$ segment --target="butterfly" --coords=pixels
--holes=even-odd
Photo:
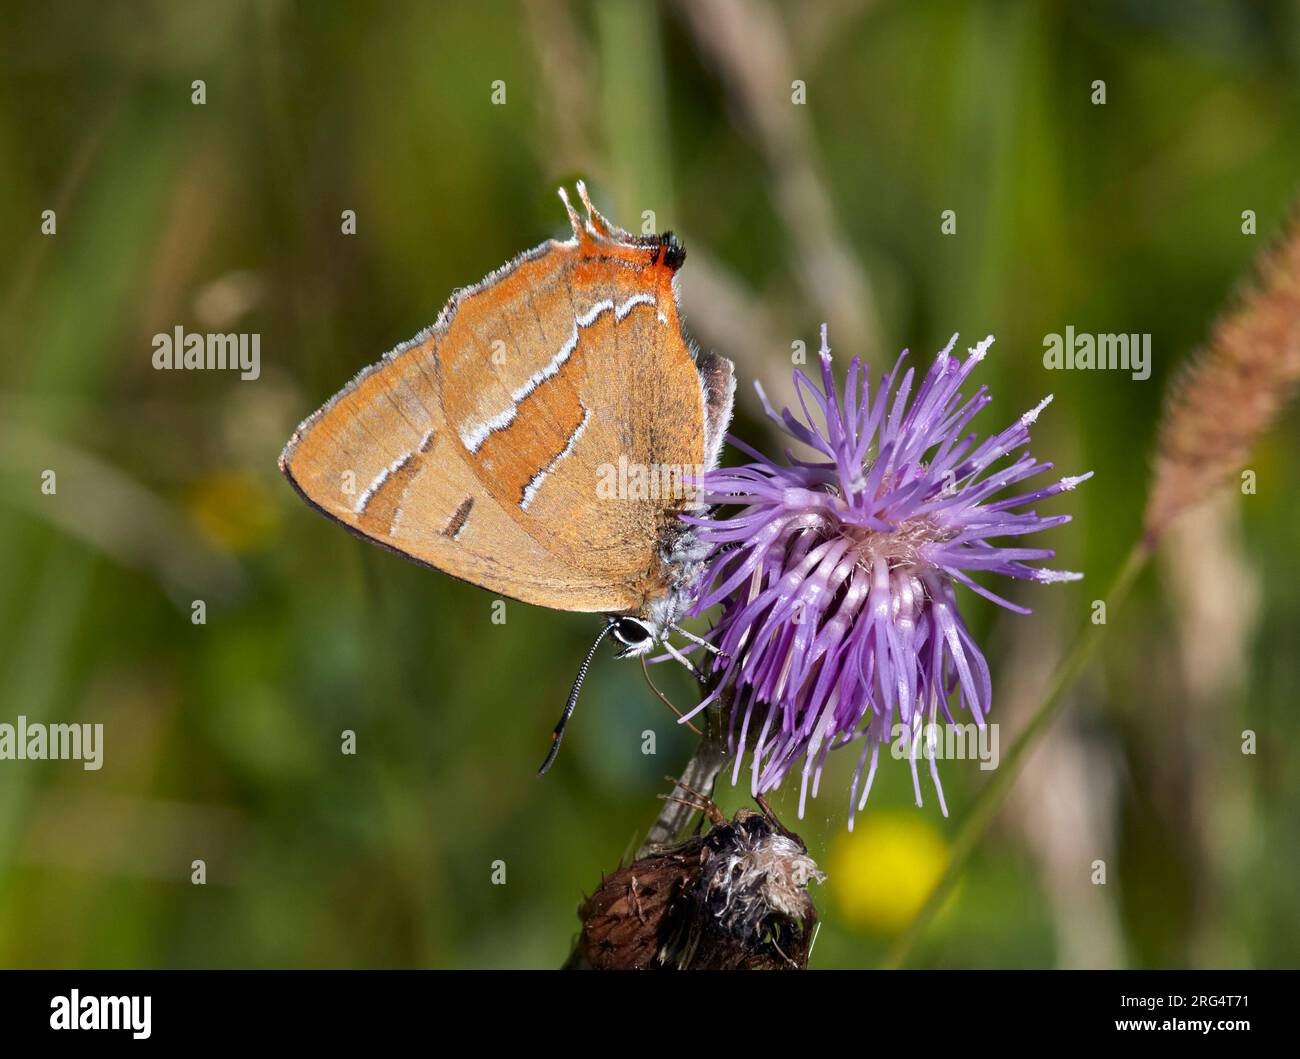
[[[562,187],[559,193],[572,225],[572,238],[544,242],[451,297],[433,324],[365,369],[295,430],[279,460],[281,471],[307,503],[357,535],[422,564],[514,600],[564,611],[602,613],[607,617],[578,674],[540,773],[552,764],[587,670],[606,634],[622,644],[621,657],[646,655],[657,643],[692,668],[667,639],[672,630],[712,648],[676,624],[692,603],[706,550],[682,515],[701,509],[691,483],[716,465],[732,410],[736,379],[729,359],[701,350],[682,329],[676,284],[686,251],[673,234],[635,236],[600,215],[580,180],[576,187],[586,215],[581,218]]]

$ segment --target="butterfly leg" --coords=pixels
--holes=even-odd
[[[660,643],[670,655],[681,664],[701,683],[707,683],[707,676],[699,669],[683,654],[674,647],[665,639]]]

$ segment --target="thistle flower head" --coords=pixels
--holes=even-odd
[[[960,390],[993,341],[987,337],[960,359],[951,354],[956,335],[919,381],[903,355],[872,393],[865,367],[853,358],[842,395],[836,388],[823,325],[819,387],[801,370],[794,375],[802,415],[774,411],[759,386],[763,406],[784,432],[814,450],[819,458],[775,463],[733,437],[730,441],[753,462],[708,473],[700,483],[705,502],[730,508],[729,518],[691,518],[710,552],[694,613],[723,608],[709,639],[721,650],[714,660],[715,689],[696,711],[726,692],[731,698],[730,738],[737,782],[747,747],[754,795],[773,789],[802,761],[799,813],[802,818],[810,786],[815,797],[826,753],[857,739],[863,741],[849,814],[865,805],[882,743],[888,744],[896,723],[904,725],[918,806],[922,801],[917,762],[924,726],[952,719],[953,700],[982,727],[992,704],[990,669],[958,610],[959,584],[1015,612],[1029,612],[982,586],[971,575],[993,574],[1045,582],[1075,580],[1080,575],[1030,565],[1055,555],[1048,549],[1019,546],[1019,538],[1069,521],[1069,515],[1041,516],[1025,507],[1077,486],[1089,473],[1009,496],[1005,491],[1052,468],[1028,455],[1029,429],[1051,397],[983,441],[966,428],[989,400],[986,386],[965,397]],[[926,755],[945,815],[934,755]]]

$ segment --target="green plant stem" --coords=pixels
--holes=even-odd
[[[1089,619],[1075,638],[1073,646],[1057,668],[1048,693],[1012,746],[992,779],[979,793],[957,834],[946,870],[910,924],[891,949],[882,965],[886,969],[897,969],[905,963],[918,941],[953,890],[969,860],[1023,769],[1029,753],[1059,715],[1065,701],[1065,694],[1083,672],[1108,626],[1094,623]],[[1106,600],[1108,621],[1113,619],[1150,555],[1149,549],[1139,542],[1120,566],[1102,599]]]
[[[706,708],[703,715],[704,729],[699,743],[670,795],[664,802],[657,818],[636,855],[639,859],[676,839],[691,817],[697,810],[695,806],[700,796],[711,797],[717,778],[726,762],[726,743],[722,731],[723,703],[721,699]],[[710,689],[706,688],[702,693],[707,694]]]

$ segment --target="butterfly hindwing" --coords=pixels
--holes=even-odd
[[[689,475],[713,460],[731,405],[730,363],[718,357],[693,358],[678,317],[672,277],[681,260],[675,241],[633,237],[610,225],[588,205],[589,216],[568,242],[547,242],[452,299],[433,326],[367,369],[299,428],[280,457],[283,472],[311,504],[355,532],[408,557],[503,595],[555,609],[618,612],[639,610],[661,581],[661,534],[687,503],[680,493],[645,495],[643,469],[676,468]]]

